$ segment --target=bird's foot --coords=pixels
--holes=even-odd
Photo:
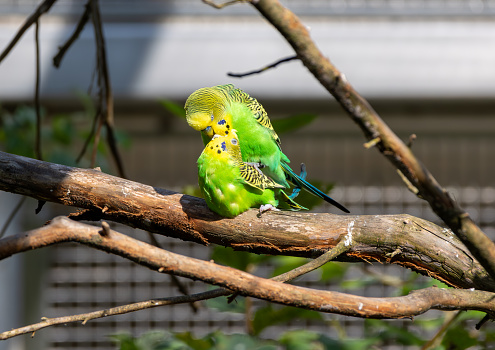
[[[274,206],[270,204],[260,205],[259,213],[260,215],[265,212],[270,211],[281,211]]]

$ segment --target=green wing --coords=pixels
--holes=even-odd
[[[253,116],[260,125],[266,128],[270,131],[272,137],[279,146],[279,148],[281,144],[280,139],[274,129],[271,123],[267,113],[263,107],[256,99],[240,89],[236,89],[233,85],[228,85],[229,94],[233,102],[238,102],[243,104],[251,111]]]

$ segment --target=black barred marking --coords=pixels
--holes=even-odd
[[[279,146],[281,144],[280,140],[274,129],[267,114],[267,113],[263,107],[256,99],[245,92],[239,89],[234,89],[230,91],[230,95],[233,101],[245,104],[252,112],[254,117],[259,124],[265,127],[270,130],[274,139]]]
[[[240,173],[241,177],[245,180],[246,183],[252,186],[261,190],[268,188],[282,188],[284,187],[276,183],[271,179],[265,175],[261,173],[254,167],[243,162],[239,166]]]

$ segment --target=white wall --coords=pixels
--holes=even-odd
[[[143,23],[106,23],[105,27],[112,84],[117,98],[133,99],[183,98],[199,87],[232,82],[253,94],[264,98],[299,97],[325,98],[327,94],[314,78],[310,76],[300,62],[293,61],[263,74],[242,79],[228,78],[226,72],[243,72],[256,69],[284,57],[292,55],[293,51],[270,25],[257,17],[179,17],[153,24]],[[376,19],[346,19],[309,17],[303,21],[311,28],[311,34],[321,49],[365,97],[430,98],[471,97],[492,97],[495,92],[495,22],[486,20],[453,20],[445,21],[410,19],[403,21]],[[52,57],[72,31],[74,23],[68,24],[55,17],[47,17],[41,24],[42,79],[42,96],[46,98],[70,99],[76,90],[87,91],[91,81],[95,64],[92,28],[90,24],[68,53],[59,70],[52,67]],[[14,50],[0,65],[0,101],[32,99],[34,87],[34,34],[31,28]],[[22,20],[0,17],[0,48],[3,49],[14,35]]]

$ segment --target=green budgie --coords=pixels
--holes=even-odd
[[[188,124],[196,130],[201,131],[205,146],[215,134],[228,136],[232,129],[237,130],[242,156],[242,160],[264,174],[283,187],[288,188],[290,183],[298,188],[302,188],[321,198],[345,212],[350,213],[345,207],[312,185],[303,178],[295,174],[288,164],[290,161],[281,149],[280,139],[273,128],[266,112],[259,102],[240,89],[236,89],[233,85],[229,84],[198,89],[190,95],[185,104],[186,117]],[[297,195],[296,190],[291,197]]]
[[[278,184],[252,166],[242,161],[241,148],[235,130],[231,130],[228,136],[215,135],[207,145],[198,159],[198,178],[199,186],[209,208],[213,211],[225,217],[234,217],[251,208],[260,207],[260,213],[269,210],[278,210],[277,207],[289,210],[297,210],[306,209],[295,202],[282,191],[283,186]]]

